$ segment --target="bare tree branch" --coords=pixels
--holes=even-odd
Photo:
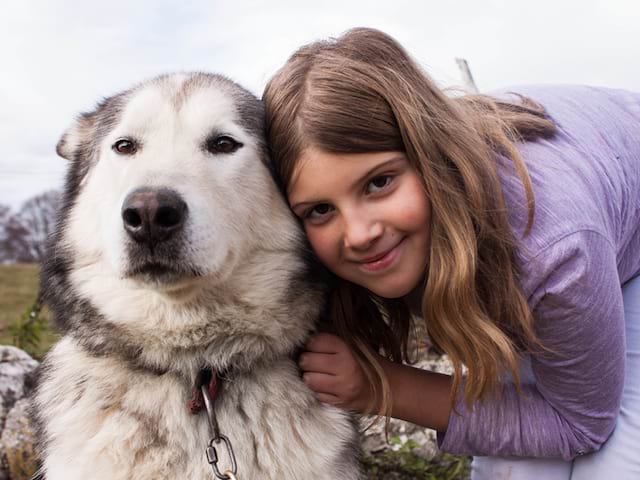
[[[51,190],[31,198],[24,203],[17,214],[11,215],[8,207],[0,208],[0,263],[25,262],[36,262],[41,260],[44,254],[46,243],[55,226],[56,216],[60,201],[60,195],[58,191]]]

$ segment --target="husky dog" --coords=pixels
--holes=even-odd
[[[312,279],[301,232],[270,173],[263,134],[263,109],[259,99],[226,78],[210,73],[163,75],[103,101],[94,112],[82,114],[62,138],[56,151],[71,162],[58,227],[43,268],[43,287],[47,301],[64,336],[45,358],[33,405],[41,440],[42,462],[41,475],[48,480],[110,480],[207,479],[217,478],[260,479],[355,479],[359,477],[357,429],[350,415],[318,402],[301,380],[291,353],[304,342],[319,315],[326,294],[320,282]],[[221,386],[212,406],[212,422],[205,411],[193,415],[189,409],[189,399],[208,369]],[[229,444],[219,437],[212,444],[219,458],[210,465],[205,454],[215,422]],[[233,475],[229,445],[235,455],[237,475]],[[204,390],[211,392],[212,381],[204,380]]]

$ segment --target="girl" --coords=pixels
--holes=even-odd
[[[359,412],[376,411],[438,430],[442,450],[479,456],[472,462],[474,478],[535,478],[554,479],[630,478],[640,474],[636,445],[640,444],[640,276],[640,218],[640,94],[584,87],[529,87],[496,96],[446,96],[391,37],[372,29],[355,29],[332,41],[317,42],[300,48],[271,80],[264,93],[268,134],[275,170],[319,260],[336,276],[332,296],[332,318],[337,335],[322,333],[312,338],[299,360],[304,380],[322,401]],[[406,366],[412,314],[423,316],[431,342],[450,356],[456,373],[451,377]]]

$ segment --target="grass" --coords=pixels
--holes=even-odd
[[[39,268],[37,264],[17,264],[15,265],[4,265],[0,266],[0,311],[0,327],[5,327],[25,310],[29,306],[35,301],[38,289],[38,276]]]
[[[0,265],[0,344],[16,344],[15,332],[23,330],[25,325],[28,321],[28,315],[37,298],[39,279],[39,266],[35,264],[17,264],[15,265]],[[40,313],[43,321],[38,327],[38,341],[33,345],[19,345],[34,357],[40,359],[48,349],[58,338],[49,327],[48,321],[50,317],[48,312],[45,310]]]
[[[470,476],[471,457],[465,456],[459,456],[443,453],[430,460],[424,459],[413,452],[419,447],[418,443],[410,439],[403,443],[398,437],[391,437],[390,442],[393,447],[373,455],[364,456],[362,464],[367,480],[467,480]]]

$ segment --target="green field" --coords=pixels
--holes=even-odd
[[[37,297],[39,279],[38,281],[39,267],[35,264],[19,264],[15,265],[0,265],[0,344],[15,344],[15,339],[11,332],[11,325],[16,326],[34,303]],[[47,326],[40,336],[41,340],[35,348],[24,348],[37,358],[40,358],[57,338]],[[44,311],[41,315],[48,320],[48,312]]]

